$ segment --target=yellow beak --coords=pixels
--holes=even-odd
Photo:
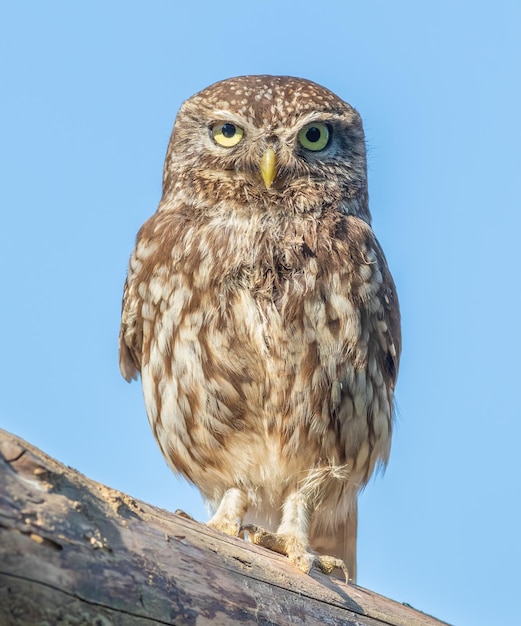
[[[260,164],[261,174],[264,181],[267,189],[270,189],[277,172],[276,169],[276,156],[274,151],[270,146],[262,156]]]

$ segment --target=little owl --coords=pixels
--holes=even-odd
[[[243,76],[216,83],[185,101],[178,114],[167,152],[163,178],[163,194],[157,212],[141,227],[131,259],[124,291],[120,345],[120,368],[127,381],[141,375],[146,411],[155,437],[170,467],[196,485],[215,512],[208,525],[232,535],[248,535],[253,542],[288,556],[305,573],[314,566],[328,573],[338,567],[354,581],[356,568],[357,497],[376,467],[388,461],[393,418],[393,397],[401,345],[399,308],[394,284],[381,248],[372,230],[368,199],[364,135],[359,113],[329,90],[307,80],[282,76]]]

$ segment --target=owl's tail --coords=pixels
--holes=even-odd
[[[350,580],[356,584],[356,553],[357,531],[357,506],[356,502],[352,506],[348,518],[338,526],[334,534],[325,535],[311,532],[310,542],[313,549],[320,554],[339,558],[343,560],[349,571]],[[342,578],[344,574],[339,574]]]

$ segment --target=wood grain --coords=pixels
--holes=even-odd
[[[425,614],[364,589],[315,572],[308,576],[298,571],[283,557],[238,539],[231,538],[189,519],[151,506],[89,479],[73,469],[63,465],[14,435],[0,430],[0,625],[5,626],[36,626],[60,624],[104,626],[170,624],[192,626],[243,624],[280,625],[320,624],[339,625],[434,626],[443,623]]]

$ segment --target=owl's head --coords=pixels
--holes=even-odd
[[[233,201],[234,206],[260,210],[285,210],[298,213],[319,212],[327,205],[343,212],[357,215],[369,221],[365,145],[361,118],[355,109],[326,88],[307,80],[292,77],[259,75],[233,78],[216,83],[191,97],[182,106],[177,117],[166,157],[164,173],[164,200],[181,193],[186,202],[191,196],[198,207],[213,206],[222,201]]]

